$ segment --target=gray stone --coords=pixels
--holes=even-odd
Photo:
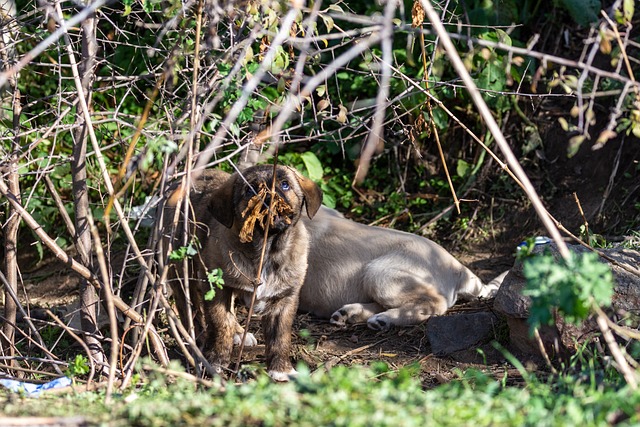
[[[498,313],[510,318],[528,318],[529,314],[529,308],[531,304],[530,298],[522,295],[522,291],[526,285],[526,281],[521,272],[514,268],[506,275],[500,287],[495,296],[493,309]]]
[[[426,329],[426,334],[431,346],[432,353],[437,356],[451,355],[453,353],[475,347],[491,340],[495,337],[496,328],[498,323],[498,316],[490,312],[480,312],[476,313],[467,313],[433,317],[427,322]]]
[[[527,319],[529,315],[530,299],[521,294],[526,285],[521,262],[516,261],[497,293],[494,302],[494,311],[506,317],[509,330],[511,344],[519,351],[530,354],[539,354],[539,345],[530,335]],[[540,335],[547,352],[550,356],[571,354],[575,344],[591,338],[593,333],[597,331],[597,327],[591,318],[578,327],[566,323],[558,315],[554,326],[540,328]],[[614,276],[615,284],[611,313],[624,316],[631,314],[636,315],[640,312],[640,277],[622,267],[609,263]],[[640,252],[634,250],[622,248],[613,248],[600,251],[607,257],[621,264],[637,269],[640,264]],[[556,245],[552,243],[536,247],[533,253],[540,253],[547,250],[557,259],[561,259]],[[575,252],[586,252],[590,250],[580,245],[569,245],[569,249]],[[631,326],[638,327],[637,316]],[[609,262],[600,257],[601,262]]]

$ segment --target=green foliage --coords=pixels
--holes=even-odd
[[[76,377],[88,374],[90,372],[90,368],[89,361],[85,355],[77,354],[74,359],[69,362],[67,370],[66,375],[70,377]]]
[[[204,299],[210,302],[214,298],[216,293],[216,289],[222,289],[224,284],[223,271],[220,267],[215,269],[207,272],[207,280],[210,288],[205,294]]]
[[[350,178],[346,173],[338,168],[332,169],[327,167],[323,168],[321,161],[311,150],[303,153],[293,152],[284,153],[280,157],[280,161],[285,164],[295,167],[304,175],[318,184],[323,192],[323,204],[334,209],[337,205],[342,205],[342,207],[348,207],[353,195],[348,188]],[[338,175],[332,175],[333,172]]]
[[[195,256],[200,248],[200,244],[195,237],[191,241],[187,246],[183,246],[177,249],[170,252],[169,255],[169,259],[173,261],[181,261],[187,258],[191,258]]]
[[[573,20],[580,25],[587,26],[597,20],[602,6],[600,0],[559,0],[559,3],[566,9]]]
[[[322,369],[312,374],[302,365],[298,367],[300,374],[295,381],[284,384],[273,383],[265,374],[246,384],[228,384],[222,389],[201,390],[181,377],[170,377],[150,370],[143,383],[116,396],[111,406],[105,407],[101,393],[81,393],[65,396],[46,395],[38,399],[14,399],[0,392],[0,400],[5,416],[28,415],[51,416],[84,415],[89,422],[113,425],[158,426],[184,425],[239,426],[251,425],[330,426],[458,426],[463,425],[486,426],[572,426],[633,425],[640,421],[640,393],[624,387],[592,387],[571,377],[550,384],[531,376],[525,388],[508,386],[507,370],[498,380],[478,370],[469,370],[447,384],[425,391],[416,375],[417,365],[394,371],[384,364],[377,364],[370,368],[338,366],[325,373]],[[179,366],[172,362],[171,370],[180,372]]]
[[[566,321],[579,325],[590,313],[592,305],[610,306],[613,289],[613,276],[608,266],[598,260],[597,254],[589,252],[581,253],[571,252],[567,260],[562,259],[557,260],[549,253],[528,258],[524,262],[523,272],[528,282],[523,294],[530,297],[532,301],[529,320],[532,329],[553,322],[553,309],[556,308]]]

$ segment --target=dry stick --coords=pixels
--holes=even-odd
[[[607,322],[608,326],[621,336],[628,339],[640,340],[640,331],[624,326],[619,325],[610,320],[599,306],[594,304],[594,311],[599,315],[603,315]]]
[[[439,136],[439,132],[436,125],[430,100],[430,98],[426,101],[430,122],[431,128],[435,138],[441,160],[454,201],[457,212],[460,214],[460,203],[451,179]],[[426,50],[424,33],[420,31],[420,37],[425,87],[426,91],[429,91],[428,68],[426,54]],[[416,21],[413,23],[414,27],[422,25],[424,17],[424,12],[421,7],[419,2],[414,2],[414,8],[416,8]],[[416,6],[420,7],[419,12],[416,7]]]
[[[172,66],[168,65],[166,70],[159,75],[153,90],[148,99],[134,133],[128,147],[118,173],[118,182],[122,182],[126,177],[127,168],[133,156],[133,153],[143,129],[147,121],[152,108],[159,93],[162,85],[166,79],[168,73],[172,70]],[[110,214],[115,202],[120,198],[135,180],[135,174],[131,174],[130,178],[119,189],[117,192],[111,192],[110,196],[104,211],[104,218],[107,230],[110,232]],[[171,51],[171,55],[167,61],[170,65],[174,51]]]
[[[322,366],[327,370],[333,367],[337,363],[343,360],[352,355],[357,354],[370,348],[381,344],[390,338],[385,338],[373,343],[365,345],[349,351],[339,356],[333,358]],[[319,369],[315,371],[319,373]]]
[[[102,176],[105,185],[110,196],[114,195],[114,189],[94,131],[89,110],[87,105],[79,75],[78,69],[74,54],[71,48],[71,44],[67,43],[66,47],[76,88],[78,92],[78,97],[83,115],[86,123],[88,132]],[[154,279],[148,269],[143,256],[135,240],[121,206],[117,198],[114,198],[113,204],[121,225],[139,263],[144,273],[148,275],[150,282],[154,283]],[[155,339],[152,334],[152,342],[157,356],[163,365],[168,365],[169,361],[164,351],[164,347],[159,340]],[[59,10],[59,17],[63,16]],[[59,2],[57,6],[59,9]]]
[[[200,378],[191,374],[181,371],[177,371],[146,364],[142,364],[142,369],[146,371],[159,372],[165,375],[169,376],[173,376],[185,379],[192,382],[211,388],[215,387],[217,384],[214,382]]]
[[[435,103],[486,151],[498,164],[514,181],[519,186],[524,190],[524,186],[520,181],[504,162],[478,137],[454,114],[439,100],[433,96],[430,92],[426,91],[413,81],[408,79],[406,81],[421,91]],[[598,253],[599,256],[614,264],[639,277],[640,277],[640,270],[632,267],[626,264],[622,264],[611,258],[604,253],[592,247],[588,244],[584,242],[567,229],[547,211],[551,218],[559,229],[580,244],[588,248],[592,251]],[[431,220],[417,231],[422,232],[430,225],[435,222],[451,210],[454,205],[452,204]]]
[[[89,376],[87,382],[87,389],[92,381],[95,374],[95,363],[93,359],[91,351],[84,340],[74,332],[52,312],[48,309],[45,309],[45,312],[63,329],[74,339],[82,346],[87,355],[90,365],[90,371]]]
[[[393,59],[393,20],[396,2],[392,0],[388,0],[385,8],[384,17],[382,23],[383,27],[380,33],[383,58],[381,64],[381,73],[380,88],[376,97],[376,108],[372,120],[371,129],[361,154],[360,159],[355,175],[353,184],[361,185],[368,172],[370,161],[377,148],[378,144],[384,140],[384,132],[383,125],[390,86],[391,70],[390,65]]]
[[[522,184],[525,192],[532,203],[540,219],[552,238],[556,243],[563,258],[567,259],[570,253],[560,234],[543,205],[533,186],[509,146],[505,138],[467,70],[441,21],[430,2],[425,0],[419,0],[428,18],[439,37],[457,73],[461,78],[476,107],[494,138],[509,165]]]
[[[44,179],[45,185],[47,189],[53,198],[56,206],[64,222],[68,232],[70,236],[75,236],[75,227],[69,215],[59,194],[50,178],[48,174],[44,173]]]
[[[246,325],[241,340],[237,359],[233,374],[236,375],[239,371],[241,361],[246,337],[248,333],[251,320],[253,313],[258,287],[262,285],[261,281],[262,275],[261,274],[266,253],[266,249],[268,237],[269,227],[273,218],[276,199],[275,187],[276,179],[276,171],[278,155],[278,147],[276,144],[276,150],[274,156],[274,160],[272,176],[272,182],[270,191],[271,198],[267,218],[266,225],[264,228],[263,243],[255,279],[252,280],[254,287],[248,312]]]
[[[96,254],[103,283],[103,294],[106,301],[107,310],[109,318],[111,338],[111,352],[109,362],[109,370],[106,394],[105,399],[105,404],[109,404],[111,400],[116,372],[118,353],[118,328],[115,307],[113,301],[111,282],[108,271],[100,237],[93,220],[93,216],[90,213],[87,218],[89,223],[90,231],[94,241],[94,253]]]
[[[218,373],[204,356],[198,347],[196,342],[190,336],[188,331],[184,327],[173,310],[173,309],[163,294],[159,293],[161,303],[169,318],[172,319],[179,332],[184,338],[192,349],[193,353],[198,359],[200,363],[202,363],[209,374],[214,377],[219,375]]]
[[[545,362],[550,369],[553,374],[557,374],[557,371],[551,362],[550,358],[547,352],[539,332],[538,327],[534,328],[534,336],[536,340],[539,350],[545,361]]]
[[[11,367],[13,366],[2,364],[0,362],[0,370],[4,370],[6,371],[13,370],[30,374],[34,374],[38,376],[58,377],[59,375],[63,375],[59,368],[55,364],[58,372],[55,373],[44,371],[33,369],[24,368],[17,366]]]
[[[18,234],[20,226],[20,217],[11,207],[8,211],[8,218],[5,228],[4,240],[5,252],[4,257],[6,272],[5,296],[9,292],[17,293],[19,274],[19,268],[17,259],[18,253]],[[11,146],[13,153],[9,156],[8,171],[8,180],[11,191],[19,197],[20,191],[20,186],[18,170],[18,155],[20,144],[19,132],[20,126],[20,116],[22,109],[20,91],[15,76],[10,79],[12,90],[13,140]],[[2,341],[6,341],[8,352],[11,356],[15,355],[15,324],[17,316],[18,303],[11,298],[5,298],[4,316],[7,320],[2,327],[3,336],[0,340],[0,349]],[[6,50],[3,55],[5,64],[9,63],[9,55]],[[5,37],[3,33],[0,37]],[[10,364],[14,363],[13,359]]]
[[[188,364],[198,370],[198,367],[193,357],[190,353],[184,342],[180,337],[180,334],[176,326],[174,321],[171,317],[167,317],[168,324],[172,334],[176,338],[176,342],[186,359]]]
[[[608,183],[603,194],[602,200],[596,215],[596,219],[601,218],[602,212],[604,210],[605,204],[609,197],[613,188],[620,163],[621,157],[625,143],[626,139],[626,135],[623,133],[621,137],[620,145],[615,156],[612,170],[608,180]],[[624,205],[624,202],[621,204]]]
[[[163,221],[163,212],[160,210],[156,223],[152,230],[147,247],[151,253],[163,253],[161,244],[162,240],[161,236],[161,232]],[[143,302],[144,295],[149,281],[148,275],[144,274],[139,274],[131,300],[131,304],[133,308],[140,306]],[[155,181],[152,193],[154,193],[159,185],[161,194],[165,193],[164,192],[166,181],[166,173],[169,154],[165,153],[162,172],[160,182]],[[149,257],[147,261],[147,270],[151,270],[154,262],[154,257]],[[127,318],[123,326],[126,330],[130,325],[130,319]],[[148,208],[143,211],[142,215],[146,215],[149,209],[151,209],[151,205],[148,205]],[[122,270],[122,277],[124,277],[124,270],[127,263],[123,263]],[[165,264],[159,264],[159,269]],[[129,248],[127,248],[127,256],[129,253]],[[140,224],[139,222],[136,227]]]
[[[451,190],[454,200],[454,204],[459,215],[461,213],[460,206],[460,201],[458,200],[456,192],[451,179],[447,164],[441,144],[438,131],[430,104],[428,102],[428,111],[430,119],[433,134],[434,134],[438,150],[443,167],[447,178],[448,184]]]
[[[85,266],[75,260],[61,248],[57,244],[44,230],[40,224],[26,211],[9,190],[3,179],[0,176],[0,192],[15,208],[29,228],[31,228],[46,247],[53,252],[56,257],[63,262],[76,273],[83,278],[88,280],[98,291],[101,289],[102,285],[93,273]],[[135,322],[143,322],[142,316],[125,303],[121,298],[114,295],[113,298],[114,304],[125,316],[129,317]],[[155,346],[162,346],[161,340],[151,339]]]
[[[42,346],[39,342],[36,341],[23,331],[16,323],[12,323],[12,325],[17,333],[18,333],[28,341],[36,347],[40,349],[44,354],[51,359],[44,363],[48,363],[53,366],[60,363],[57,356],[50,351],[46,346]],[[0,360],[6,360],[10,361],[15,360],[27,360],[30,358],[23,357],[16,355],[11,356],[6,356],[0,357]],[[0,329],[0,337],[5,340],[8,339]],[[21,354],[17,346],[16,348],[17,354]],[[62,374],[62,372],[57,369],[56,370],[57,373]],[[7,320],[1,317],[2,321],[7,322]]]
[[[420,0],[432,25],[441,38],[444,46],[458,74],[462,79],[479,111],[501,150],[507,161],[521,181],[528,196],[545,227],[555,242],[562,257],[567,260],[570,253],[559,232],[558,228],[554,225],[552,216],[546,211],[535,190],[514,155],[481,96],[459,56],[444,27],[440,21],[431,4],[425,0]],[[612,353],[616,359],[621,358],[622,362],[618,361],[619,368],[632,388],[638,388],[634,378],[629,376],[625,369],[629,370],[625,360],[606,323],[599,315],[598,324]]]
[[[259,67],[248,82],[244,86],[241,96],[234,104],[223,122],[211,141],[201,153],[196,164],[194,173],[199,174],[225,138],[227,131],[237,118],[242,111],[265,75],[266,75],[268,66],[272,63],[276,54],[277,47],[281,46],[290,36],[290,29],[301,10],[295,6],[285,16],[282,20],[281,28],[274,38],[269,49],[265,55]]]
[[[552,216],[550,217],[555,221],[556,225],[560,230],[566,234],[576,242],[581,245],[598,254],[600,257],[634,275],[640,277],[640,269],[634,267],[625,263],[621,263],[612,258],[605,253],[595,248],[581,240],[578,236],[574,235],[571,231],[567,229],[557,220]]]
[[[638,387],[636,377],[634,373],[627,362],[610,329],[607,322],[607,316],[603,313],[598,313],[596,320],[606,342],[614,358],[618,365],[618,369],[623,375],[627,383],[635,391]],[[593,306],[597,306],[595,303]]]
[[[103,179],[109,195],[114,195],[114,190],[107,167],[94,131],[89,110],[81,83],[76,60],[69,41],[66,46],[68,56],[78,95],[80,105],[85,121],[88,125],[87,129]],[[115,209],[126,236],[133,249],[137,259],[145,272],[150,275],[147,268],[142,255],[133,236],[121,206],[117,199],[113,201]],[[60,17],[61,25],[65,22]],[[58,11],[59,16],[62,16],[61,11]],[[56,6],[59,7],[59,2]]]
[[[423,94],[429,98],[429,102],[434,102],[472,138],[477,143],[497,162],[501,169],[505,171],[514,181],[519,186],[524,190],[524,187],[518,178],[509,168],[508,164],[504,163],[485,143],[454,114],[446,106],[443,102],[438,99],[432,94],[413,80],[405,76],[405,82],[419,90]],[[394,71],[404,76],[396,67]]]
[[[626,67],[629,78],[632,82],[636,82],[632,66],[631,65],[626,50],[626,45],[623,43],[616,25],[609,17],[603,9],[601,13],[612,29],[616,38],[618,44]],[[639,94],[639,90],[638,86],[634,86],[634,89],[637,96]],[[627,24],[627,28],[630,30],[631,24]]]
[[[88,216],[91,208],[88,189],[86,156],[87,146],[87,127],[94,127],[89,117],[80,111],[76,111],[76,122],[80,125],[73,134],[73,158],[71,162],[71,169],[76,233],[73,239],[79,251],[79,260],[89,268],[92,262],[91,246],[91,235],[88,225]],[[91,89],[92,79],[95,75],[95,58],[97,49],[96,32],[97,19],[93,14],[81,23],[81,42],[82,76],[76,66],[74,82],[78,91],[77,96],[83,98],[80,105],[87,105],[91,100]],[[80,317],[82,330],[90,333],[83,336],[92,352],[91,356],[97,361],[102,362],[106,360],[102,344],[96,335],[99,331],[98,323],[99,295],[96,289],[83,280],[80,287]],[[70,35],[64,33],[64,40],[68,56],[73,57],[70,62],[75,61]],[[58,22],[63,16],[60,0],[54,0],[55,11],[51,14]]]
[[[128,380],[132,374],[137,360],[140,356],[143,348],[143,345],[149,332],[153,326],[152,325],[159,302],[157,295],[161,292],[161,287],[155,287],[155,298],[152,299],[152,303],[147,316],[144,322],[143,331],[133,349],[132,354],[126,366],[122,386],[123,388],[128,382]],[[160,279],[162,280],[166,280],[166,274]]]
[[[191,176],[194,150],[194,145],[199,139],[196,131],[197,117],[198,77],[200,61],[199,62],[200,48],[200,39],[202,20],[203,0],[199,0],[197,4],[196,19],[196,23],[195,46],[193,60],[192,89],[191,110],[190,131],[187,137],[187,154],[185,174],[182,180],[183,197],[182,204],[184,223],[182,241],[184,247],[188,247],[189,233],[188,220],[190,216],[190,205]],[[190,334],[195,340],[195,328],[193,322],[192,307],[191,303],[189,261],[188,257],[184,257],[182,263],[183,275],[184,279],[182,285],[184,289],[186,316],[186,320]],[[180,203],[176,212],[179,213]]]
[[[574,199],[577,205],[579,212],[583,219],[583,221],[585,228],[585,233],[587,240],[587,242],[590,242],[589,227],[589,225],[586,217],[577,194],[577,192],[573,192]]]
[[[26,54],[10,69],[0,74],[0,87],[3,87],[6,83],[8,79],[12,77],[39,55],[47,49],[50,45],[54,43],[66,33],[68,29],[77,25],[86,19],[101,7],[107,3],[107,0],[98,0],[83,9],[79,13],[68,20],[63,22],[59,22],[60,25],[58,29]]]
[[[47,347],[37,329],[31,320],[29,316],[20,302],[18,296],[9,285],[5,276],[0,269],[0,280],[4,285],[6,290],[11,298],[15,303],[17,308],[23,316],[23,317],[29,328],[36,338],[35,342],[26,334],[22,333],[25,337],[31,341],[45,353],[54,359],[57,357],[47,349]],[[57,373],[62,374],[58,367],[54,363],[53,366]]]
[[[619,73],[606,71],[581,61],[576,61],[540,52],[535,51],[530,47],[524,48],[508,45],[502,42],[494,42],[489,40],[474,38],[453,33],[451,34],[446,33],[448,38],[463,41],[472,42],[480,46],[491,48],[519,55],[528,56],[539,60],[541,63],[546,65],[549,62],[564,66],[587,71],[602,78],[606,78],[625,83],[631,83],[635,88],[640,88],[640,84],[636,81],[621,75]],[[433,34],[427,30],[421,30],[426,34]],[[437,30],[436,34],[440,34]]]

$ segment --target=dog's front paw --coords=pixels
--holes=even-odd
[[[381,331],[388,331],[392,325],[391,319],[383,313],[379,313],[372,316],[367,320],[368,327],[374,330]]]
[[[278,371],[270,370],[269,369],[268,374],[274,381],[279,382],[287,382],[294,378],[298,375],[298,372],[293,368],[292,368],[287,372]]]
[[[258,344],[257,340],[253,334],[249,332],[246,335],[244,342],[244,346],[247,347],[253,347],[257,345]],[[240,345],[242,341],[243,333],[236,333],[233,337],[233,344],[234,346],[238,346]]]

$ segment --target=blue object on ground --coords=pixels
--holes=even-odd
[[[36,384],[5,379],[0,379],[0,385],[12,391],[24,393],[27,397],[38,397],[42,392],[47,390],[66,387],[72,384],[71,378],[67,377],[61,377],[43,384]]]
[[[537,236],[534,243],[536,247],[537,246],[546,245],[552,243],[551,239],[545,236]],[[524,241],[518,245],[517,249],[520,250],[520,248],[526,246],[528,242]]]

